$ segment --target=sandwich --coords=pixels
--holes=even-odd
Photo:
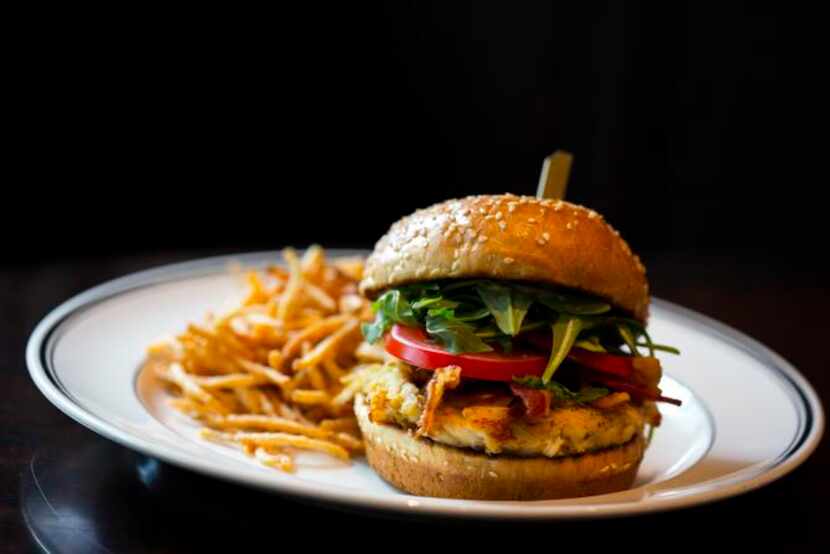
[[[360,384],[353,406],[365,439],[368,464],[385,480],[405,492],[423,496],[494,500],[537,500],[604,494],[631,488],[652,432],[660,423],[659,403],[681,404],[678,400],[664,396],[659,386],[663,370],[656,352],[678,353],[673,347],[654,343],[647,331],[649,288],[644,267],[619,234],[597,212],[568,202],[510,195],[484,195],[448,201],[417,211],[392,225],[367,260],[359,290],[373,300],[374,320],[362,326],[366,341],[385,349],[386,362],[362,367],[353,378]]]

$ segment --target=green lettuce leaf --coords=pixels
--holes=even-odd
[[[652,349],[652,351],[660,351],[669,353],[677,355],[680,355],[680,350],[672,346],[653,343],[638,343],[638,346],[645,347]]]
[[[519,290],[505,285],[491,282],[484,282],[477,285],[476,289],[481,299],[494,318],[499,329],[506,335],[514,336],[518,334],[532,302],[532,298]]]
[[[475,321],[483,319],[488,317],[491,315],[489,309],[485,307],[482,307],[475,310],[463,313],[459,310],[456,314],[456,318],[462,321]]]
[[[363,323],[362,330],[367,341],[376,342],[396,323],[427,328],[427,333],[454,352],[481,352],[499,344],[507,352],[514,346],[513,338],[522,333],[546,327],[552,327],[554,344],[544,378],[548,382],[576,341],[587,350],[625,353],[619,348],[624,342],[633,354],[640,355],[639,349],[646,348],[651,356],[657,350],[679,354],[673,347],[654,344],[642,324],[633,319],[609,314],[611,306],[602,300],[575,292],[566,292],[530,285],[480,279],[416,283],[387,291],[373,305],[375,317],[371,323]]]
[[[441,308],[454,308],[459,306],[459,302],[445,299],[443,296],[436,296],[432,297],[421,298],[416,301],[411,303],[412,310],[418,311],[426,308],[430,309]]]
[[[631,354],[638,357],[639,353],[637,347],[637,342],[634,333],[632,333],[629,327],[623,324],[617,324],[616,327],[621,337],[629,349]]]
[[[426,319],[426,330],[429,335],[436,337],[449,352],[456,353],[487,352],[494,349],[483,341],[480,337],[475,334],[475,328],[468,324],[460,320],[428,315]]]
[[[550,381],[546,383],[538,377],[532,376],[514,377],[514,382],[532,388],[550,391],[556,400],[583,403],[588,403],[608,395],[610,391],[602,387],[588,387],[578,391],[572,391],[560,383],[555,381]]]
[[[587,350],[594,352],[602,353],[606,353],[608,351],[602,345],[596,335],[585,337],[578,340],[574,343],[574,346]]]
[[[373,303],[373,309],[376,315],[372,323],[364,323],[361,327],[364,337],[369,343],[375,343],[396,323],[401,323],[412,326],[418,326],[419,322],[410,304],[399,290],[393,289],[384,294]]]
[[[561,314],[555,323],[551,326],[553,334],[553,345],[550,357],[547,365],[542,377],[542,381],[546,383],[550,382],[553,375],[567,355],[576,340],[578,335],[582,329],[582,320],[578,317],[565,314]]]
[[[531,289],[535,291],[535,299],[555,312],[573,315],[595,315],[605,313],[611,310],[611,306],[604,302],[594,299],[587,298],[572,294],[535,289]]]

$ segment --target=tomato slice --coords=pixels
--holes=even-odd
[[[574,346],[568,354],[567,358],[582,366],[626,380],[631,379],[634,374],[633,357],[599,352],[594,352]],[[540,349],[549,351],[552,347],[552,338],[550,333],[535,331],[522,336],[527,342]]]
[[[547,364],[548,355],[529,351],[497,352],[454,354],[447,351],[432,341],[423,329],[395,324],[385,338],[385,348],[388,353],[412,365],[425,369],[436,369],[455,364],[461,368],[462,377],[482,380],[511,382],[514,376],[541,376]],[[672,403],[679,405],[681,401],[663,396],[658,388],[649,388],[632,382],[633,370],[633,357],[591,352],[580,348],[573,348],[567,357],[585,368],[586,376],[591,380],[617,390],[628,392],[636,397]]]
[[[568,354],[568,358],[585,367],[593,369],[600,372],[616,376],[623,379],[630,379],[634,373],[633,362],[634,358],[629,356],[625,356],[596,352],[592,352],[575,346]]]
[[[431,341],[423,329],[395,324],[386,336],[385,341],[386,351],[405,362],[424,369],[436,369],[450,365],[458,365],[461,369],[462,377],[495,381],[512,381],[514,376],[541,376],[547,364],[547,355],[531,352],[521,352],[515,351],[510,353],[496,352],[453,354]]]

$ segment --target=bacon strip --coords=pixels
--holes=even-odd
[[[521,385],[516,383],[512,383],[511,388],[512,392],[521,399],[525,407],[526,415],[529,419],[539,419],[549,415],[552,394],[549,391],[541,390]]]
[[[584,372],[585,377],[590,380],[597,382],[617,391],[629,393],[632,397],[640,400],[645,399],[654,401],[665,402],[679,406],[683,403],[678,399],[662,396],[662,391],[657,387],[646,387],[633,383],[611,378],[597,372],[593,372],[589,370]]]
[[[434,421],[434,415],[442,400],[445,390],[457,387],[460,382],[461,372],[461,367],[452,365],[441,368],[435,370],[430,380],[426,386],[426,397],[424,409],[419,419],[416,432],[416,436],[420,436],[425,435],[431,432]]]

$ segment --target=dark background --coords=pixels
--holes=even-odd
[[[416,208],[451,197],[490,192],[534,193],[542,158],[559,147],[576,155],[567,198],[600,210],[644,258],[655,294],[720,319],[769,345],[801,369],[824,397],[830,394],[827,314],[830,308],[825,192],[827,181],[825,18],[803,7],[749,3],[535,3],[363,3],[283,5],[266,14],[200,7],[189,12],[55,8],[7,20],[13,31],[4,88],[14,98],[5,105],[7,143],[0,216],[0,551],[31,548],[19,510],[20,484],[35,453],[59,459],[67,450],[52,446],[67,441],[93,460],[77,472],[79,494],[93,506],[69,533],[117,539],[121,551],[183,551],[199,536],[211,546],[191,495],[180,491],[136,501],[129,467],[106,441],[70,422],[38,394],[26,375],[22,348],[35,323],[62,300],[105,280],[155,265],[213,254],[317,243],[332,247],[370,247],[394,220]],[[542,537],[583,542],[626,536],[640,544],[672,548],[680,541],[723,539],[827,543],[823,530],[829,456],[826,440],[810,461],[789,476],[761,490],[716,505],[655,517],[539,529],[452,528],[315,514],[340,532],[430,535],[437,531],[485,540]],[[270,498],[264,502],[292,526],[310,515]],[[163,524],[155,514],[158,504],[179,506],[175,521]],[[125,532],[123,520],[139,522]]]
[[[491,192],[534,193],[542,158],[559,147],[576,155],[568,197],[603,212],[639,252],[720,251],[739,257],[750,250],[794,259],[824,243],[825,142],[821,135],[825,100],[823,41],[810,27],[819,15],[793,9],[785,12],[753,2],[706,5],[678,3],[529,3],[369,2],[282,8],[270,13],[228,13],[204,9],[187,13],[43,13],[13,57],[23,73],[12,89],[22,97],[14,112],[23,123],[12,138],[11,160],[26,162],[15,180],[35,219],[54,232],[37,246],[15,235],[0,263],[25,263],[189,248],[247,250],[317,242],[333,246],[370,246],[392,221],[414,209],[449,197]]]

